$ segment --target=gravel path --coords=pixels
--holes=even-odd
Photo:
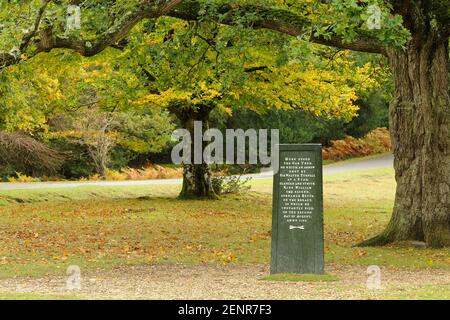
[[[378,299],[388,295],[403,295],[428,285],[434,285],[443,290],[444,297],[450,298],[450,270],[434,269],[407,269],[381,268],[382,286],[380,290],[366,289],[367,276],[365,267],[329,265],[327,269],[327,273],[337,276],[339,280],[334,282],[324,282],[320,283],[264,281],[260,279],[268,274],[268,267],[263,265],[194,266],[174,265],[158,265],[156,266],[123,267],[103,272],[98,271],[82,273],[81,290],[75,290],[71,291],[66,289],[66,277],[47,277],[35,279],[28,278],[8,279],[0,280],[0,292],[7,293],[30,293],[67,295],[76,295],[88,299],[102,298],[113,299]]]
[[[131,186],[154,185],[168,185],[181,184],[183,179],[155,179],[153,180],[142,180],[120,181],[103,181],[67,182],[56,182],[34,183],[0,183],[0,190],[40,189],[55,188],[70,188],[86,186]],[[382,168],[393,168],[393,155],[389,154],[347,163],[338,163],[324,166],[323,172],[325,175],[330,174]],[[261,173],[245,175],[244,177],[250,177],[254,180],[272,178],[273,174],[273,171],[266,171]]]

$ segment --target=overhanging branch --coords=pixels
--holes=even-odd
[[[315,43],[334,47],[344,49],[369,53],[373,53],[386,55],[386,49],[380,44],[375,40],[368,38],[360,38],[353,41],[349,43],[344,42],[338,37],[331,37],[330,39],[326,39],[323,37],[313,37],[309,40]]]
[[[104,50],[109,46],[113,45],[125,37],[137,23],[146,18],[157,18],[166,14],[183,1],[181,0],[144,0],[132,10],[122,16],[122,18],[105,32],[94,39],[84,39],[77,37],[55,34],[51,26],[44,29],[38,30],[42,18],[46,7],[50,0],[43,0],[41,7],[37,15],[36,21],[33,30],[25,35],[19,49],[16,49],[9,52],[0,51],[0,69],[20,62],[22,53],[28,48],[29,44],[33,41],[37,49],[32,53],[35,54],[42,52],[48,52],[56,48],[64,48],[73,50],[84,56],[92,56]]]
[[[43,0],[40,11],[38,13],[33,31],[25,36],[19,50],[8,52],[0,52],[0,68],[17,63],[21,60],[21,55],[28,47],[32,38],[37,48],[34,54],[44,51],[49,51],[55,48],[65,48],[73,50],[84,56],[92,56],[115,44],[126,36],[137,23],[146,18],[157,18],[164,15],[175,17],[185,20],[197,21],[201,19],[200,5],[197,1],[187,0],[144,0],[131,11],[126,14],[114,25],[105,32],[94,39],[89,39],[53,34],[53,30],[50,26],[43,30],[38,30],[46,5],[51,0]],[[230,25],[236,24],[236,18],[251,12],[256,18],[249,27],[256,28],[265,28],[293,36],[299,36],[311,30],[311,23],[305,18],[287,10],[251,5],[236,5],[226,4],[218,9],[217,22]],[[374,39],[361,37],[348,44],[336,35],[329,38],[319,37],[311,37],[310,42],[346,49],[365,52],[385,54],[385,48]]]
[[[272,30],[293,36],[300,36],[310,31],[312,27],[309,20],[301,16],[284,9],[269,8],[253,5],[232,5],[228,4],[222,6],[218,11],[217,22],[224,24],[232,25],[236,24],[236,18],[240,17],[246,14],[250,13],[257,17],[250,25],[254,28],[263,28]],[[360,38],[348,43],[344,41],[336,35],[329,38],[319,37],[311,37],[309,41],[319,44],[331,46],[343,49],[372,53],[382,54],[386,54],[384,46],[375,39],[361,36]],[[202,16],[200,12],[200,4],[196,1],[189,0],[181,3],[166,15],[185,20],[194,21],[199,20]],[[215,19],[215,17],[207,17]]]
[[[154,0],[152,1],[144,1],[133,10],[124,15],[118,22],[103,34],[92,40],[86,39],[81,39],[76,37],[58,36],[53,36],[50,29],[43,31],[42,38],[38,45],[38,51],[49,51],[54,48],[65,48],[73,50],[84,56],[92,56],[102,51],[108,47],[115,44],[126,36],[136,24],[146,18],[157,18],[166,14],[183,0],[176,0],[160,1]],[[49,39],[44,42],[43,39]]]
[[[31,41],[38,31],[40,25],[46,9],[51,0],[42,0],[37,14],[35,20],[34,25],[32,30],[28,32],[24,35],[20,44],[19,49],[14,49],[8,52],[0,51],[0,70],[5,67],[11,65],[18,63],[21,59],[21,55],[25,52],[29,45]]]
[[[33,30],[32,30],[23,36],[22,42],[19,48],[19,50],[21,53],[25,52],[29,45],[31,41],[38,31],[47,6],[51,1],[52,0],[41,0],[41,5],[38,11],[35,21],[34,25]]]

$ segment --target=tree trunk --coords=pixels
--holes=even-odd
[[[208,129],[208,123],[209,115],[213,108],[213,107],[202,105],[195,108],[176,108],[169,110],[175,114],[180,121],[183,128],[188,130],[192,138],[191,147],[191,164],[183,164],[183,183],[179,198],[184,199],[204,198],[213,199],[217,199],[218,197],[214,190],[212,183],[210,166],[203,161],[199,164],[194,163],[194,121],[201,121],[203,133]],[[202,152],[205,146],[206,145],[202,145]]]
[[[211,172],[209,166],[205,163],[202,164],[185,164],[183,167],[183,185],[179,197],[183,199],[202,198],[216,199],[218,197],[214,191],[211,180]]]
[[[405,51],[388,50],[388,54],[395,82],[395,97],[390,107],[390,126],[395,158],[394,164],[397,187],[392,218],[384,232],[378,236],[363,242],[360,246],[382,245],[396,241],[404,241],[413,240],[426,242],[429,247],[441,247],[450,245],[450,134],[449,63],[448,38],[442,40],[437,33],[414,34]]]

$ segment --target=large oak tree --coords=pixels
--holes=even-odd
[[[48,5],[61,6],[79,1],[58,1],[42,0],[36,14],[34,24],[22,38],[21,43],[13,50],[0,52],[0,68],[17,63],[25,56],[57,48],[68,48],[87,56],[93,55],[112,45],[117,45],[140,20],[168,15],[187,20],[198,20],[211,19],[224,24],[239,24],[254,28],[266,28],[325,45],[346,49],[385,55],[390,62],[395,84],[395,96],[390,108],[390,127],[394,149],[397,188],[394,209],[390,223],[382,234],[366,241],[361,245],[383,245],[394,241],[411,240],[425,241],[432,247],[450,246],[450,121],[449,72],[450,2],[446,0],[392,0],[378,1],[382,13],[381,30],[369,30],[364,22],[368,1],[347,0],[335,1],[318,0],[314,1],[259,1],[251,4],[247,1],[199,1],[165,0],[127,1],[126,10],[121,11],[104,27],[84,38],[80,34],[72,35],[62,34],[55,23],[43,20]],[[123,1],[105,1],[112,6]],[[92,8],[99,1],[92,1]],[[409,35],[406,39],[405,30]]]
[[[257,30],[219,25],[214,22],[183,21],[169,17],[163,17],[155,24],[148,23],[140,25],[127,38],[127,48],[123,50],[118,61],[122,67],[141,76],[141,83],[145,83],[148,91],[130,104],[135,105],[160,106],[170,111],[179,120],[179,125],[194,137],[194,121],[200,121],[204,131],[209,127],[211,113],[227,115],[231,114],[233,106],[250,109],[262,114],[269,109],[302,110],[320,118],[349,120],[357,115],[356,97],[379,86],[375,75],[377,69],[369,62],[358,65],[348,57],[353,55],[348,51],[340,52],[333,48],[309,44],[291,37]],[[195,154],[190,152],[190,161],[183,164],[183,185],[179,198],[216,198],[208,162],[195,163]],[[216,156],[213,163],[224,163],[221,156]],[[203,152],[207,146],[206,141],[199,152]],[[192,139],[190,151],[196,149]]]

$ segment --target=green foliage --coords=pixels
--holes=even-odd
[[[218,108],[224,112],[231,113],[233,107],[239,106],[262,112],[267,108],[288,109],[300,109],[319,117],[351,119],[358,108],[353,103],[356,98],[355,84],[359,85],[359,91],[369,90],[379,85],[368,78],[368,73],[373,71],[370,63],[356,65],[348,59],[352,58],[346,53],[336,56],[333,64],[327,63],[328,56],[333,54],[334,50],[316,47],[298,40],[270,33],[264,33],[246,28],[219,26],[215,23],[204,22],[189,23],[164,17],[153,24],[151,33],[142,33],[141,28],[132,34],[132,46],[122,54],[128,68],[141,71],[142,79],[148,86],[148,92],[141,92],[141,97],[133,101],[138,106],[152,103],[165,107],[176,113],[183,109]],[[146,30],[146,24],[139,27]]]
[[[158,152],[167,147],[173,127],[171,119],[167,112],[150,106],[146,108],[131,107],[128,101],[133,98],[140,88],[138,79],[131,73],[117,65],[115,59],[115,50],[108,50],[93,58],[86,58],[61,50],[56,50],[48,54],[42,54],[29,61],[9,68],[0,73],[0,92],[2,96],[0,103],[0,130],[14,131],[19,130],[39,136],[57,150],[69,154],[59,173],[66,178],[76,178],[92,175],[93,171],[92,160],[88,158],[86,148],[78,144],[79,135],[74,124],[84,117],[83,112],[94,107],[101,112],[114,113],[115,121],[119,123],[113,129],[113,136],[118,145],[112,151],[111,166],[116,169],[120,166],[126,166],[128,162],[143,153]],[[11,175],[20,168],[13,164],[3,168],[4,175]]]
[[[350,120],[347,118],[318,116],[308,110],[295,110],[270,108],[261,112],[234,107],[231,118],[226,114],[218,112],[213,113],[213,122],[222,128],[229,127],[233,128],[280,129],[280,143],[299,143],[318,142],[328,146],[331,140],[343,139],[346,135],[361,137],[378,127],[389,127],[388,120],[388,102],[391,98],[392,86],[392,80],[385,58],[376,56],[358,53],[354,53],[349,56],[344,52],[331,50],[315,51],[298,46],[294,48],[301,50],[318,70],[327,69],[334,70],[344,75],[352,72],[341,58],[347,59],[352,67],[366,68],[367,75],[362,77],[358,82],[356,77],[347,78],[348,85],[355,89],[357,98],[353,103],[358,109],[355,117]],[[359,85],[369,76],[375,85],[369,87]],[[287,59],[291,59],[288,55],[299,54],[296,50],[287,53]],[[289,50],[293,50],[292,46]]]
[[[49,145],[54,149],[58,150],[63,153],[67,155],[67,157],[58,173],[63,177],[69,179],[78,179],[82,177],[87,177],[93,175],[95,171],[95,168],[89,155],[88,151],[86,147],[78,144],[63,137],[56,137],[48,140]],[[114,164],[114,157],[112,161]]]
[[[235,175],[227,177],[223,176],[212,176],[211,178],[213,187],[215,194],[219,195],[236,193],[240,193],[248,190],[252,187],[249,184],[251,178],[243,178],[242,175]]]
[[[120,135],[118,143],[125,148],[136,153],[157,153],[162,151],[171,141],[171,136],[172,132],[175,128],[167,111],[156,110],[148,110],[146,113],[142,114],[134,112],[122,112],[117,115],[118,124],[117,129]]]
[[[258,113],[250,110],[240,109],[233,110],[233,116],[224,123],[223,117],[215,121],[221,122],[221,128],[229,127],[247,129],[251,128],[260,129],[279,129],[279,133],[280,143],[307,143],[314,142],[329,145],[331,140],[341,139],[348,135],[357,137],[361,137],[377,127],[388,127],[387,119],[388,115],[387,103],[379,96],[373,94],[368,101],[359,99],[356,103],[361,107],[358,111],[358,116],[349,122],[344,121],[340,119],[328,119],[318,118],[302,111],[269,109],[263,114]],[[215,118],[222,117],[215,114]]]
[[[37,129],[46,129],[46,119],[45,115],[55,104],[60,97],[60,89],[58,81],[50,76],[48,72],[44,70],[37,76],[33,67],[27,64],[11,67],[7,72],[0,73],[0,94],[2,98],[0,101],[0,129],[10,131],[19,130],[31,132]]]
[[[34,41],[26,52],[22,52],[23,63],[0,72],[0,130],[20,130],[36,135],[73,154],[64,167],[64,175],[70,177],[90,174],[92,169],[84,149],[73,142],[78,133],[59,120],[79,117],[81,110],[95,106],[101,111],[114,114],[118,123],[111,131],[116,146],[112,150],[111,166],[117,169],[135,159],[143,159],[168,149],[173,120],[164,108],[174,113],[205,108],[215,108],[215,114],[239,128],[280,128],[282,142],[328,142],[349,132],[360,136],[385,120],[384,105],[388,74],[381,59],[318,46],[307,42],[313,37],[341,37],[346,43],[365,36],[380,40],[387,45],[402,46],[408,34],[401,26],[401,17],[389,14],[389,7],[378,2],[382,10],[383,30],[369,30],[367,26],[367,6],[378,1],[281,1],[277,0],[237,1],[231,7],[229,1],[201,1],[184,1],[178,9],[197,18],[195,22],[166,17],[141,21],[117,46],[122,50],[108,49],[92,58],[83,58],[60,48],[35,56]],[[139,5],[141,1],[85,1],[81,3],[81,30],[65,31],[68,0],[49,2],[39,28],[52,28],[54,34],[67,40],[81,38],[92,40],[116,25]],[[32,30],[41,1],[2,1],[0,9],[0,50],[8,51],[19,46],[24,34]],[[296,38],[281,34],[251,28],[262,19],[267,19],[304,32]],[[358,114],[360,119],[346,124]]]
[[[362,137],[374,129],[380,127],[389,127],[389,105],[388,101],[384,100],[382,96],[374,94],[369,96],[367,100],[358,100],[357,105],[359,106],[358,115],[350,122],[344,125],[345,134],[349,135],[356,138]]]

